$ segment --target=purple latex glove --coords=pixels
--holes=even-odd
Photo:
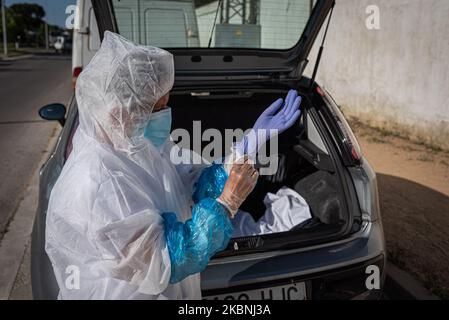
[[[257,120],[253,127],[253,132],[246,135],[241,142],[236,145],[236,147],[240,154],[253,155],[266,141],[270,139],[275,135],[280,134],[290,128],[298,119],[301,113],[300,106],[302,99],[298,94],[296,90],[290,90],[287,95],[285,102],[281,98],[277,100],[264,111]],[[269,132],[274,129],[274,134],[273,136],[273,131]]]

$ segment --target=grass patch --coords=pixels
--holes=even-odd
[[[29,53],[27,50],[23,49],[18,49],[18,50],[14,48],[9,48],[8,51],[8,58],[22,56],[20,55],[25,55]],[[5,58],[5,57],[3,53],[3,47],[0,47],[0,58]]]
[[[439,153],[443,153],[441,152],[448,153],[449,155],[449,151],[446,151],[444,150],[440,147],[431,143],[428,143],[421,139],[420,139],[415,142],[414,143],[420,146],[422,146],[426,148],[428,150],[434,153],[434,154]]]
[[[26,52],[20,52],[14,51],[16,52],[8,52],[8,56],[6,56],[2,53],[1,55],[0,53],[0,58],[11,58],[21,56],[27,54]]]
[[[382,128],[372,128],[377,131],[378,131],[381,136],[386,137],[392,137],[403,138],[403,136],[398,132],[389,130]]]
[[[441,160],[440,163],[446,166],[449,166],[449,163],[444,160]]]
[[[419,161],[426,162],[430,162],[434,160],[433,157],[430,156],[426,154],[424,154],[420,155],[417,159]]]
[[[404,146],[399,146],[400,149],[410,152],[419,152],[420,150],[416,148],[414,148],[408,145]]]
[[[385,137],[383,138],[390,137],[399,138],[407,141],[418,146],[421,146],[425,148],[429,151],[435,154],[441,153],[449,156],[449,150],[446,150],[435,144],[427,142],[421,137],[417,137],[416,139],[412,139],[406,134],[399,131],[395,131],[386,129],[385,128],[375,127],[361,121],[357,118],[353,117],[349,117],[348,121],[351,127],[354,131],[358,131],[358,129],[368,129],[373,131],[377,133],[381,137]],[[417,150],[409,150],[412,151],[419,151]]]
[[[385,140],[377,137],[372,137],[368,139],[370,142],[376,143],[383,144],[389,143]]]

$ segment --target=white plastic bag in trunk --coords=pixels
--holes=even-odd
[[[283,186],[276,194],[269,193],[265,196],[264,203],[266,207],[265,214],[256,223],[250,213],[240,210],[232,221],[234,228],[233,238],[248,236],[285,232],[290,230],[303,222],[312,218],[309,207],[305,199],[292,189]]]

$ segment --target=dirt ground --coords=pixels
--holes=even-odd
[[[351,125],[357,135],[363,151],[367,159],[377,172],[380,197],[380,204],[389,258],[395,264],[413,275],[435,294],[449,300],[449,152],[408,140],[395,133],[369,127],[354,119],[350,119]]]

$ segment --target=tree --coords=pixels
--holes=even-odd
[[[21,3],[19,4],[14,4],[9,7],[5,8],[8,38],[10,41],[15,42],[20,37],[21,41],[25,42],[28,44],[35,43],[41,36],[37,35],[42,32],[44,23],[43,19],[46,13],[42,6],[35,4]],[[1,29],[1,23],[0,25],[0,31]]]

